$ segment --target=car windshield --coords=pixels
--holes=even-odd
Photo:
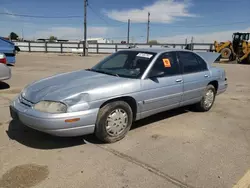
[[[118,52],[113,54],[102,61],[91,69],[88,70],[92,71],[121,77],[134,78],[140,78],[143,74],[154,57],[155,57],[156,53],[147,52],[139,51],[120,51]]]

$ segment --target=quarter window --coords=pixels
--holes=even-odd
[[[206,66],[201,58],[199,60],[197,57],[194,53],[190,52],[178,52],[179,61],[181,62],[183,69],[183,73],[185,74],[199,72],[203,71],[207,69]]]
[[[193,54],[197,57],[196,58],[198,61],[200,65],[201,69],[201,71],[204,70],[204,71],[207,70],[207,63],[199,56],[195,54]]]

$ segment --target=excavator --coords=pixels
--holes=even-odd
[[[236,32],[238,33],[233,33],[232,39],[233,37],[232,43],[231,41],[223,42],[218,43],[216,40],[214,43],[215,51],[219,53],[221,53],[221,58],[230,60],[231,61],[237,60],[238,63],[246,63],[250,64],[250,33],[244,33]]]

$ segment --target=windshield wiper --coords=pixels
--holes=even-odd
[[[91,71],[101,73],[110,75],[119,77],[119,75],[115,73],[108,72],[100,70],[92,69],[86,69],[87,71]]]

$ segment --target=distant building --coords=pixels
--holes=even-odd
[[[113,42],[109,40],[104,38],[90,38],[88,39],[87,40],[88,44],[92,44],[103,43],[111,43]],[[81,40],[82,43],[84,40]]]
[[[50,40],[51,39],[40,38],[35,41],[40,42],[49,42]],[[57,39],[57,40],[52,41],[54,42],[67,42],[70,40]]]
[[[87,39],[88,44],[92,44],[103,43],[112,43],[112,41],[104,38],[91,38]],[[54,40],[54,42],[68,42],[77,43],[81,42],[81,43],[85,40],[70,40],[56,39],[58,40]],[[35,40],[38,42],[48,42],[51,40],[44,38],[39,38]]]

